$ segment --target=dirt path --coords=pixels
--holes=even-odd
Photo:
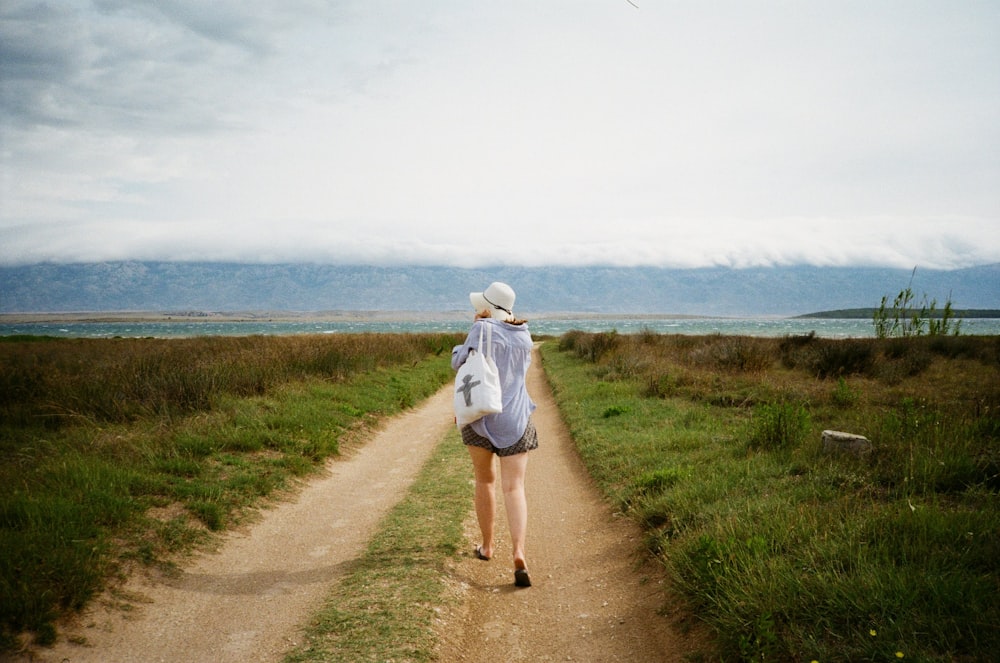
[[[330,474],[309,484],[294,500],[263,512],[263,518],[246,531],[226,537],[218,552],[201,555],[176,578],[153,582],[138,576],[127,584],[128,595],[139,598],[139,609],[125,612],[98,606],[83,616],[80,628],[69,636],[86,638],[86,647],[61,640],[57,647],[40,651],[36,660],[57,663],[236,663],[281,661],[285,653],[300,642],[299,627],[319,608],[346,564],[360,556],[381,518],[399,501],[438,442],[452,425],[450,388],[444,388],[419,407],[389,420],[377,435],[346,459],[329,463]]]
[[[501,496],[498,496],[497,541],[494,558],[487,563],[474,558],[471,550],[480,537],[475,519],[471,514],[466,526],[471,551],[454,569],[463,605],[445,619],[441,630],[445,645],[441,660],[480,663],[535,661],[578,661],[592,663],[616,661],[681,661],[693,645],[677,634],[669,619],[661,615],[664,600],[663,573],[639,554],[641,534],[632,522],[614,516],[586,473],[557,410],[537,352],[528,376],[528,390],[539,407],[533,416],[541,446],[530,457],[526,483],[529,512],[527,559],[533,585],[528,589],[514,589],[510,548]]]
[[[127,612],[96,607],[85,614],[72,638],[86,642],[85,646],[61,640],[55,648],[41,651],[34,660],[47,662],[277,662],[300,641],[299,627],[317,610],[347,563],[360,555],[380,518],[399,501],[427,457],[452,424],[450,388],[444,388],[420,407],[391,419],[375,437],[347,460],[332,462],[329,475],[310,484],[294,501],[271,509],[248,532],[227,536],[218,552],[201,555],[175,579],[153,582],[136,577],[126,589],[141,607]],[[460,607],[443,615],[440,631],[444,642],[441,661],[483,662],[550,661],[681,661],[688,647],[661,613],[663,573],[637,555],[639,533],[632,523],[615,518],[594,487],[576,455],[566,429],[557,412],[537,354],[529,376],[529,390],[539,407],[534,417],[542,446],[532,454],[528,472],[529,527],[528,560],[534,586],[515,591],[501,497],[496,555],[491,563],[464,556],[453,568],[454,584],[462,599]],[[479,539],[470,501],[470,516],[466,524],[469,552]]]

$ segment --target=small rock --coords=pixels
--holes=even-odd
[[[822,434],[823,451],[826,453],[838,453],[842,452],[851,454],[859,457],[868,455],[872,450],[872,443],[864,436],[845,432],[829,430],[825,430]]]

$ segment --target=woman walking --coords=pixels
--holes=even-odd
[[[470,292],[470,301],[476,313],[474,323],[464,344],[454,348],[452,355],[452,368],[458,370],[478,343],[482,325],[491,325],[493,342],[491,354],[497,366],[502,390],[502,412],[488,415],[461,428],[462,438],[471,455],[475,480],[474,505],[483,541],[474,551],[479,560],[489,561],[493,557],[496,483],[494,456],[499,458],[501,483],[512,546],[515,586],[531,587],[525,556],[525,544],[527,524],[527,505],[524,486],[528,452],[538,446],[537,434],[530,417],[536,406],[526,391],[525,379],[531,359],[532,340],[525,320],[516,319],[512,311],[516,294],[507,283],[494,282],[483,292]]]

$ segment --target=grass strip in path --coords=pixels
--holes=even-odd
[[[458,551],[464,539],[463,525],[471,506],[469,482],[471,475],[468,456],[454,428],[439,445],[404,498],[385,518],[354,570],[345,577],[307,629],[306,643],[286,656],[286,663],[378,661],[434,661],[437,642],[433,627],[439,607],[448,603],[446,564]]]

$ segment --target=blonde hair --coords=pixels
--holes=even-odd
[[[504,320],[508,324],[518,326],[526,324],[529,320],[525,319],[516,318],[512,320]],[[491,318],[493,317],[489,309],[485,309],[485,310],[476,314],[476,319],[487,318],[487,317]]]

